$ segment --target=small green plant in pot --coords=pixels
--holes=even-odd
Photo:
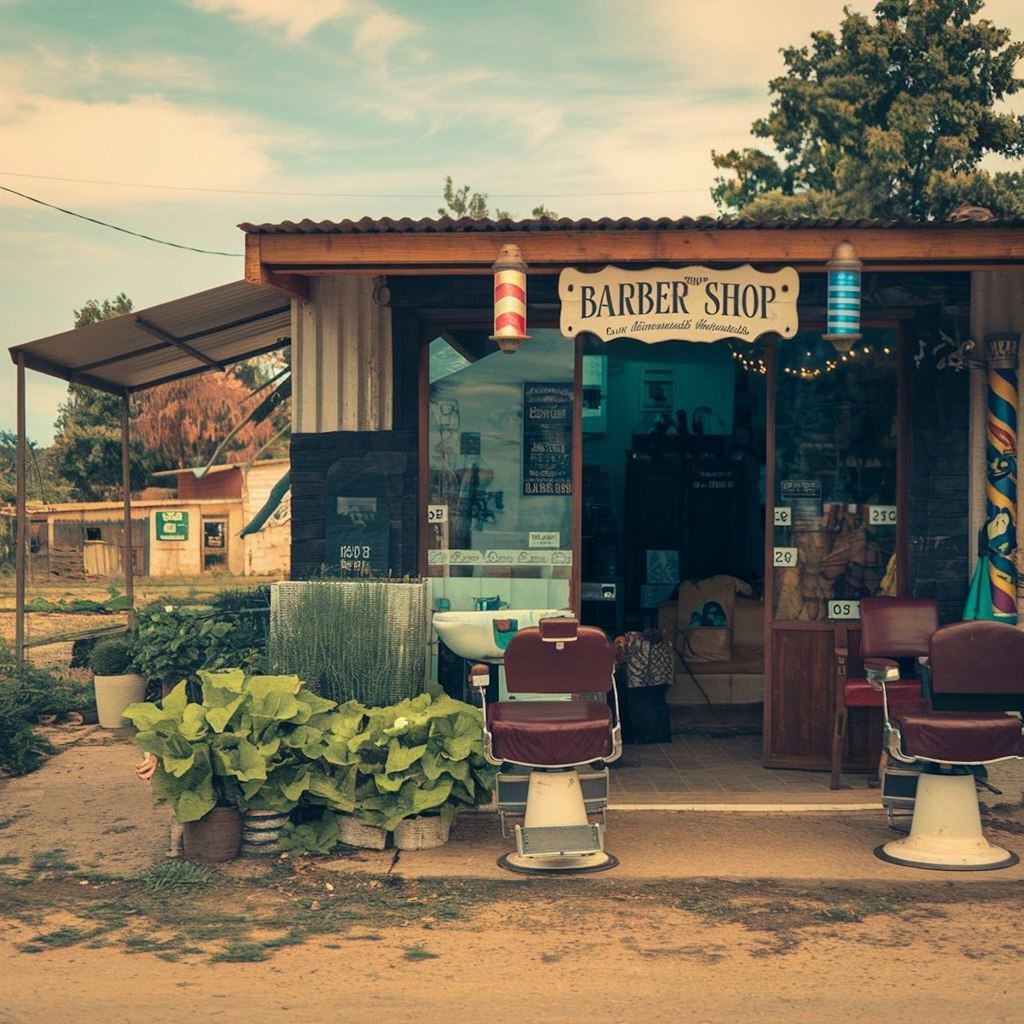
[[[145,695],[146,684],[143,676],[133,671],[132,654],[128,641],[123,635],[101,639],[93,648],[90,655],[90,666],[93,673],[98,719],[101,727],[112,729],[126,727],[130,724],[123,716],[124,710],[130,705],[142,700]]]

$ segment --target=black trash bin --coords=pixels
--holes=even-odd
[[[671,728],[669,710],[666,701],[667,685],[634,687],[617,685],[622,723],[622,737],[625,744],[671,743]]]
[[[625,744],[671,743],[671,727],[666,698],[667,689],[673,680],[673,663],[670,645],[658,630],[650,629],[642,632],[628,632],[616,638],[615,644],[617,653],[616,682],[622,720],[622,737]]]

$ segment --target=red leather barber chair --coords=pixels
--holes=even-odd
[[[925,683],[928,700],[891,707],[885,697],[886,682],[882,680],[885,721],[885,740],[889,754],[898,761],[927,763],[918,780],[910,835],[878,847],[875,852],[881,859],[906,866],[944,870],[987,870],[1011,866],[1019,862],[1018,855],[989,843],[982,832],[976,782],[972,768],[1014,758],[1024,758],[1024,735],[1019,711],[1024,710],[1024,632],[1009,624],[975,619],[942,627],[931,635]],[[882,677],[886,674],[884,664],[870,666]],[[899,675],[894,663],[889,664],[888,674]]]
[[[530,767],[524,823],[515,827],[516,852],[504,855],[498,863],[507,869],[523,872],[581,872],[608,869],[619,862],[604,850],[604,825],[589,822],[578,769],[607,764],[621,755],[621,732],[614,678],[615,652],[604,631],[569,618],[546,618],[536,627],[520,630],[510,641],[504,653],[505,684],[510,699],[486,704],[487,666],[475,666],[471,677],[483,700],[485,720],[485,754],[491,763]]]

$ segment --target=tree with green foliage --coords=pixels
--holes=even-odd
[[[449,216],[458,219],[466,217],[477,219],[484,219],[490,216],[486,193],[470,192],[470,186],[466,185],[456,189],[451,176],[446,176],[443,192],[445,207],[438,208],[438,215],[443,216]],[[507,211],[496,210],[495,214],[496,220],[510,216]]]
[[[476,219],[484,219],[490,217],[487,193],[471,192],[469,185],[456,189],[451,176],[446,176],[442,197],[446,206],[438,208],[438,215],[449,216],[458,219],[465,217]],[[554,211],[548,209],[543,203],[534,208],[531,215],[533,219],[556,219],[559,215]],[[508,211],[499,209],[494,212],[494,219],[511,218],[512,214]]]
[[[67,483],[77,500],[111,500],[121,496],[122,478],[122,459],[121,430],[122,400],[117,396],[72,383],[69,387],[67,400],[59,405],[53,444],[49,450],[54,469]],[[131,301],[122,292],[112,300],[91,300],[74,313],[74,324],[77,328],[130,313],[134,309]],[[149,475],[156,467],[153,458],[140,441],[133,440],[130,445],[131,486],[133,490],[144,486]],[[133,418],[139,414],[139,401],[131,400],[128,417]]]
[[[67,484],[55,471],[49,449],[41,448],[32,439],[26,439],[26,497],[28,501],[53,502],[67,500],[69,496]],[[0,430],[0,503],[14,505],[17,493],[17,434],[8,430]]]
[[[228,460],[254,457],[258,452],[267,457],[287,452],[287,402],[290,395],[287,358],[263,358],[234,366],[230,373],[206,373],[161,385],[132,397],[129,404],[131,490],[141,490],[154,470],[204,465],[213,454]],[[66,401],[58,407],[55,440],[47,455],[49,464],[65,485],[60,497],[81,500],[112,500],[122,496],[121,440],[122,400],[117,396],[71,383]],[[75,328],[132,312],[133,304],[123,293],[108,301],[91,300],[75,313]],[[269,391],[262,401],[254,402],[253,395],[264,390]]]
[[[978,166],[988,153],[1013,159],[1024,156],[1024,117],[997,110],[996,103],[1021,91],[1024,81],[1014,73],[1024,53],[1024,43],[1010,41],[1010,32],[978,16],[984,0],[880,0],[872,16],[845,9],[838,36],[828,31],[813,32],[811,45],[781,50],[788,73],[770,81],[771,113],[753,123],[752,135],[773,142],[775,153],[753,148],[711,154],[715,167],[732,173],[717,179],[711,194],[721,213],[755,218],[840,216],[944,220],[963,203],[986,207],[997,216],[1024,216],[1024,175],[1015,171],[991,173]]]

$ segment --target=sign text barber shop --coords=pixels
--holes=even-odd
[[[766,274],[746,265],[726,270],[698,266],[631,271],[611,266],[592,274],[568,268],[560,273],[561,333],[568,338],[585,331],[605,340],[626,336],[646,342],[673,340],[709,342],[728,337],[752,342],[767,332],[790,338],[798,329],[797,304],[800,278],[793,267]]]

